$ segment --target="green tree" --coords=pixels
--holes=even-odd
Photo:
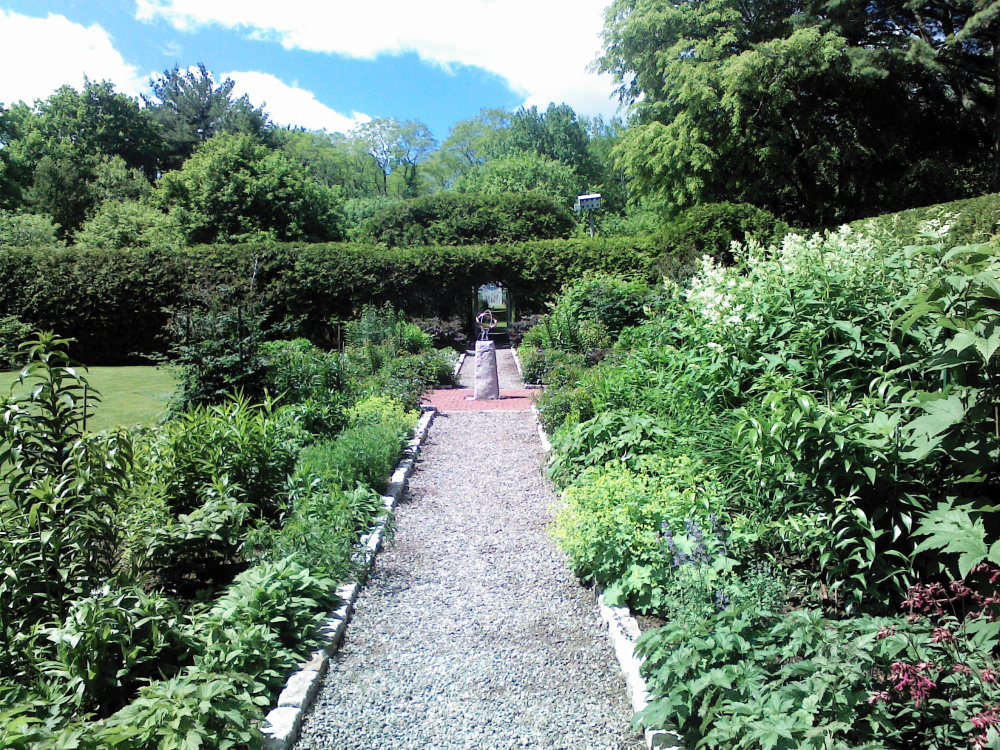
[[[357,139],[338,133],[289,129],[273,130],[270,137],[286,153],[307,168],[314,178],[323,185],[340,189],[345,198],[366,198],[376,194],[381,172],[377,172],[371,159]]]
[[[191,156],[198,145],[221,133],[242,133],[264,138],[269,128],[268,115],[260,108],[254,108],[246,95],[237,99],[231,97],[235,82],[228,78],[218,85],[204,64],[200,63],[195,68],[183,71],[177,65],[150,80],[152,96],[141,96],[153,121],[157,126],[164,144],[162,167],[164,171],[178,168]]]
[[[580,182],[579,177],[573,168],[550,158],[531,152],[522,152],[512,155],[493,159],[456,179],[454,187],[459,192],[491,194],[538,192],[565,206],[572,205],[576,199]]]
[[[174,213],[184,228],[188,243],[236,242],[262,239],[324,241],[339,239],[342,233],[337,191],[320,184],[305,169],[279,150],[271,150],[252,135],[222,134],[203,144],[181,169],[163,175],[153,198],[154,204],[163,210]]]
[[[162,249],[182,246],[186,240],[179,213],[165,213],[146,201],[132,200],[110,200],[101,204],[92,217],[85,222],[74,236],[74,244],[83,247],[109,249],[136,247]]]
[[[931,66],[914,61],[919,44],[901,20],[905,14],[918,15],[910,3],[867,5],[851,2],[817,2],[805,5],[791,0],[699,0],[675,5],[659,0],[615,0],[607,11],[604,35],[606,50],[595,66],[617,77],[619,96],[635,110],[632,124],[615,153],[631,184],[631,198],[655,197],[671,212],[697,202],[728,200],[750,201],[799,224],[830,223],[881,211],[967,194],[984,188],[986,144],[976,133],[977,125],[956,89],[936,84]],[[920,33],[948,35],[926,25]]]
[[[3,158],[6,172],[18,183],[14,192],[36,212],[47,214],[60,225],[63,236],[71,234],[92,212],[111,176],[109,169],[128,176],[129,182],[136,183],[153,177],[159,161],[160,142],[153,125],[135,99],[116,92],[112,83],[86,81],[81,92],[64,85],[48,98],[37,102],[33,108],[20,104],[4,112]],[[90,187],[100,173],[104,186]]]
[[[58,229],[49,216],[26,213],[21,213],[0,209],[0,246],[29,247],[55,247],[61,244],[58,238]]]
[[[363,152],[367,154],[375,171],[377,195],[387,196],[391,193],[400,197],[413,197],[420,192],[418,169],[427,159],[436,144],[427,127],[418,121],[400,121],[395,118],[377,118],[355,128],[352,135]],[[389,180],[394,174],[396,179]]]
[[[20,207],[23,203],[22,188],[23,180],[18,173],[18,164],[12,157],[9,148],[12,141],[16,136],[16,122],[14,113],[0,105],[0,209],[12,209]]]
[[[108,202],[131,200],[137,200],[150,194],[153,186],[138,169],[130,168],[127,163],[120,155],[102,157],[94,166],[92,178],[88,186],[94,201],[98,205]]]
[[[460,121],[451,128],[448,136],[438,149],[428,159],[425,169],[433,189],[448,189],[453,185],[455,180],[463,174],[483,164],[489,158],[490,142],[496,139],[499,129],[509,123],[509,116],[505,111],[484,109],[478,116]]]
[[[160,144],[154,125],[134,98],[115,92],[114,85],[109,81],[95,82],[86,80],[80,93],[69,86],[63,86],[47,99],[37,104],[37,118],[34,122],[34,133],[25,134],[31,148],[39,156],[44,154],[53,155],[60,149],[71,158],[106,156],[121,158],[129,168],[140,169],[149,179],[155,176],[159,158]]]
[[[427,126],[420,122],[414,120],[401,122],[396,130],[393,148],[393,159],[396,170],[401,179],[400,196],[406,198],[414,198],[422,192],[419,168],[427,159],[437,144]]]
[[[535,107],[519,109],[510,116],[509,125],[498,132],[489,147],[494,156],[507,156],[519,153],[535,153],[571,167],[580,177],[580,189],[595,187],[602,181],[601,168],[589,147],[589,136],[583,123],[577,119],[576,113],[569,105],[552,103],[543,114]]]

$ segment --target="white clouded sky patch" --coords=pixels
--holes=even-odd
[[[410,0],[285,0],[279,3],[247,3],[242,0],[136,0],[136,17],[142,20],[164,19],[183,31],[211,24],[237,29],[257,38],[274,39],[286,47],[370,59],[380,55],[413,50],[424,59],[443,66],[456,63],[480,67],[503,76],[513,89],[523,93],[527,105],[545,106],[551,101],[568,103],[582,114],[613,113],[618,105],[609,98],[613,88],[610,78],[588,72],[588,66],[600,51],[604,9],[611,0],[425,0],[418,4]]]
[[[265,103],[265,110],[275,124],[301,126],[311,130],[326,130],[330,132],[347,132],[359,124],[372,119],[367,115],[355,112],[350,115],[341,114],[318,101],[312,92],[283,82],[272,74],[249,71],[234,71],[222,75],[220,79],[231,78],[235,84],[233,93],[236,98],[246,93],[255,107]]]
[[[139,75],[136,67],[127,63],[115,48],[108,33],[97,23],[88,27],[69,21],[65,16],[51,14],[44,18],[33,18],[0,9],[0,69],[5,73],[0,79],[0,104],[9,105],[22,100],[30,104],[37,98],[46,98],[62,85],[68,84],[80,91],[85,75],[93,81],[111,80],[119,92],[135,95],[146,88],[148,75]]]

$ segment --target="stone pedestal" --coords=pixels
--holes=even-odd
[[[499,385],[496,352],[494,341],[480,340],[476,342],[475,363],[475,377],[474,400],[494,400],[499,398]]]

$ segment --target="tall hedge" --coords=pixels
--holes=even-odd
[[[350,319],[364,304],[389,302],[413,317],[466,315],[474,286],[497,280],[513,291],[520,313],[540,312],[565,283],[591,270],[654,278],[651,246],[641,240],[594,240],[572,239],[528,242],[505,245],[387,249],[353,244],[293,244],[206,246],[177,250],[104,250],[75,248],[37,249],[0,247],[0,316],[13,315],[30,324],[78,339],[74,355],[92,365],[130,363],[163,347],[160,335],[167,318],[164,308],[180,303],[186,291],[219,285],[252,283],[276,321],[291,317],[299,321],[301,333],[322,344],[330,340],[330,319]]]
[[[955,244],[971,244],[989,241],[1000,232],[1000,194],[993,193],[973,198],[906,210],[900,212],[852,222],[851,226],[861,229],[869,225],[886,230],[905,240],[913,239],[928,221],[935,220],[950,227],[949,240]]]

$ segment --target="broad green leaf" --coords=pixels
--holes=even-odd
[[[917,528],[917,535],[929,537],[915,547],[916,552],[932,549],[938,549],[946,553],[959,555],[959,571],[962,578],[967,576],[971,568],[991,555],[997,544],[988,549],[985,540],[985,528],[981,519],[973,520],[966,507],[952,507],[946,503],[941,503],[936,510],[930,512]]]

